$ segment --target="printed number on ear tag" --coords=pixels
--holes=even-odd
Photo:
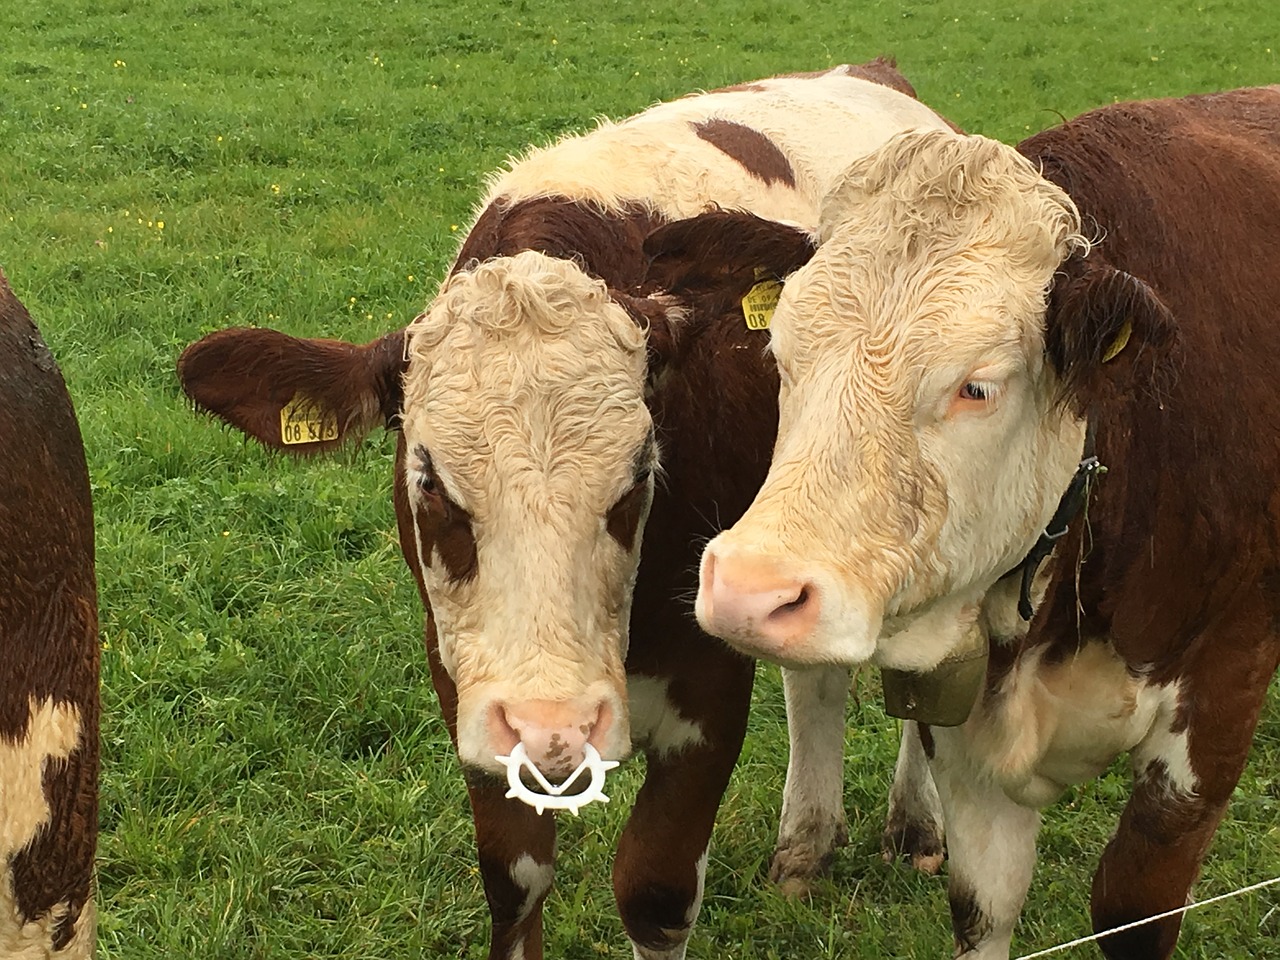
[[[312,400],[299,391],[280,411],[281,442],[288,445],[330,441],[338,438],[337,414],[325,412]]]
[[[753,330],[761,330],[768,329],[773,315],[778,304],[783,287],[780,281],[769,275],[765,268],[757,268],[755,272],[757,281],[742,299],[742,308],[747,328]]]
[[[552,785],[528,758],[524,743],[518,743],[509,756],[496,756],[495,759],[506,767],[509,789],[505,797],[518,799],[531,806],[540,816],[546,809],[565,810],[576,816],[582,806],[595,801],[608,802],[609,798],[602,790],[606,772],[620,765],[618,761],[605,761],[591,744],[584,745],[584,760],[562,784]],[[584,770],[589,770],[591,779],[584,791],[571,795],[563,795],[578,779]],[[521,769],[527,769],[544,793],[536,793],[524,784],[521,778]]]

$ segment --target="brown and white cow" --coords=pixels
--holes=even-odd
[[[197,403],[271,447],[306,453],[338,446],[383,423],[400,430],[394,496],[403,553],[421,589],[432,678],[467,776],[483,876],[494,924],[492,958],[541,957],[541,906],[552,879],[555,820],[507,798],[496,757],[521,744],[547,777],[562,777],[593,746],[604,758],[624,758],[635,745],[648,754],[647,773],[613,867],[616,898],[637,957],[679,959],[698,912],[712,821],[744,736],[753,664],[700,632],[686,606],[696,584],[698,545],[715,530],[714,519],[739,517],[764,475],[776,425],[776,375],[761,331],[747,329],[741,301],[763,275],[783,277],[811,255],[811,235],[797,228],[761,248],[751,233],[773,228],[760,219],[725,247],[705,251],[662,225],[719,206],[816,229],[819,201],[844,166],[906,128],[947,129],[888,62],[878,61],[688,97],[531,153],[494,178],[439,295],[411,326],[363,346],[246,329],[217,332],[187,349],[178,365],[184,388]],[[780,839],[779,876],[816,873],[843,825],[840,772],[847,670],[803,670],[787,682],[799,714]],[[915,816],[938,846],[936,799],[922,761],[925,798]]]
[[[28,315],[0,271],[0,958],[90,958],[96,937],[92,881],[97,832],[99,654],[92,508],[88,475],[78,424],[58,366]]]
[[[947,825],[952,917],[959,955],[1004,959],[1032,872],[1040,808],[1128,751],[1135,777],[1132,795],[1094,876],[1093,925],[1100,932],[1182,906],[1242,769],[1280,649],[1280,238],[1280,87],[1105,107],[1010,148],[983,138],[932,132],[903,135],[851,167],[824,204],[819,252],[789,281],[772,326],[772,347],[782,372],[780,434],[768,477],[748,512],[704,551],[697,611],[703,625],[744,651],[786,664],[870,662],[899,670],[930,671],[976,631],[993,644],[984,689],[961,727],[922,727]],[[1153,960],[1171,955],[1181,924],[1176,916],[1100,940],[1107,956]],[[1059,534],[1068,529],[1020,599],[1023,562],[1044,531]],[[1066,497],[1076,475],[1093,480]],[[1090,471],[1095,454],[1109,472]]]

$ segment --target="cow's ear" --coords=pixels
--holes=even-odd
[[[272,330],[239,328],[216,332],[185,348],[178,362],[178,375],[185,392],[198,407],[211,413],[269,447],[299,454],[324,452],[352,440],[359,440],[378,424],[397,425],[402,401],[401,381],[405,365],[403,329],[361,346],[336,340],[295,338]]]
[[[1175,318],[1156,292],[1140,278],[1109,265],[1099,257],[1074,255],[1059,269],[1049,293],[1046,321],[1046,348],[1049,360],[1058,375],[1064,400],[1083,411],[1103,393],[1145,391],[1161,394],[1178,340]]]
[[[692,218],[667,224],[650,233],[643,244],[649,262],[643,286],[689,301],[703,296],[725,301],[740,300],[764,273],[781,280],[806,263],[816,248],[816,241],[810,233],[796,226],[764,219],[745,212],[715,209]]]
[[[647,296],[630,294],[610,289],[611,298],[622,307],[646,334],[646,349],[648,364],[648,380],[653,383],[667,364],[674,361],[683,342],[683,328],[689,316],[688,307],[679,298],[661,293]]]

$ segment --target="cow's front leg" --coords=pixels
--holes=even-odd
[[[1040,812],[1015,803],[968,758],[961,728],[921,728],[934,751],[930,762],[947,829],[949,885],[948,891],[957,956],[970,960],[1008,960],[1012,934],[1033,874]]]
[[[739,753],[745,732],[753,674],[751,662],[717,651],[708,665],[691,664],[687,678],[670,682],[651,678],[642,682],[650,686],[648,700],[663,707],[650,728],[646,777],[618,845],[613,874],[616,901],[637,960],[682,960],[700,908],[710,840],[716,813]],[[705,684],[708,677],[716,677],[713,697]]]
[[[850,682],[848,669],[840,666],[782,670],[788,725],[790,750],[777,843],[769,871],[770,879],[780,884],[783,892],[794,896],[807,893],[811,881],[829,868],[835,847],[848,842],[847,826],[843,805],[843,754],[845,727],[845,705]]]
[[[467,769],[465,777],[475,828],[479,867],[492,922],[489,960],[542,960],[542,904],[551,887],[554,865],[555,821],[552,813],[539,814],[519,800],[506,799],[507,782],[491,774]],[[451,738],[456,746],[457,689],[440,660],[433,618],[428,614],[425,621],[425,639],[432,679]]]
[[[1185,906],[1211,840],[1243,770],[1276,661],[1276,646],[1223,628],[1223,645],[1234,644],[1228,655],[1206,642],[1200,661],[1192,665],[1180,685],[1166,688],[1165,704],[1147,736],[1131,752],[1136,786],[1094,875],[1091,900],[1093,927],[1099,932]],[[1183,917],[1177,915],[1102,939],[1098,944],[1106,956],[1115,960],[1165,960],[1173,954]]]
[[[542,960],[542,906],[552,884],[554,862],[555,818],[550,811],[540,815],[521,801],[505,798],[506,782],[487,774],[469,773],[467,779],[476,832],[479,866],[492,921],[492,935],[489,960]]]
[[[908,719],[903,725],[900,747],[889,797],[888,814],[882,840],[882,847],[886,863],[900,858],[908,860],[914,868],[931,875],[938,873],[944,858],[944,829],[941,805],[923,744],[919,724]]]

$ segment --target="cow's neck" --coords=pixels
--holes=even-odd
[[[664,222],[660,214],[639,201],[606,207],[591,202],[559,196],[514,200],[499,197],[481,212],[459,251],[452,272],[464,269],[470,264],[529,251],[578,262],[586,272],[614,288],[628,290],[641,282],[646,266],[642,243],[649,232]]]

